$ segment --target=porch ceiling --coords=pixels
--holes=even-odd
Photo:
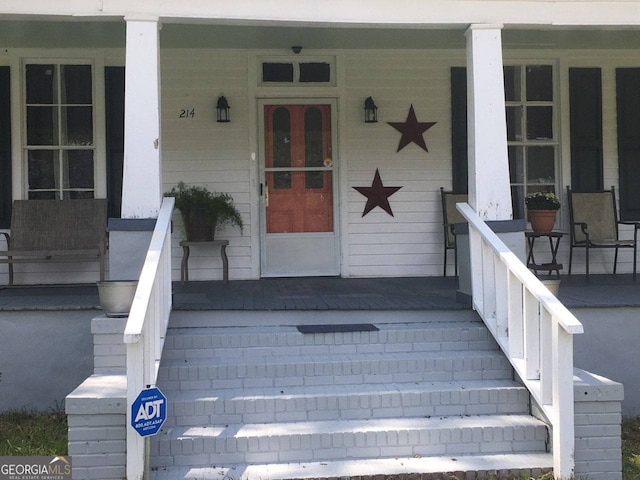
[[[160,36],[162,48],[232,48],[255,49],[288,49],[293,45],[301,45],[307,49],[456,49],[466,47],[463,26],[444,28],[397,28],[303,26],[229,25],[213,25],[168,23],[163,25]],[[120,21],[63,21],[0,21],[0,48],[123,48],[125,44],[125,24]],[[510,28],[506,26],[503,32],[503,47],[510,49],[640,49],[640,29],[618,28],[574,28],[564,27],[550,28]]]

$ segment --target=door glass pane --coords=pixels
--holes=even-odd
[[[527,139],[538,140],[547,140],[553,138],[553,122],[552,117],[553,111],[552,107],[530,106],[532,107],[527,107]]]
[[[64,65],[60,67],[61,83],[61,92],[62,96],[61,103],[66,104],[92,104],[92,85],[91,81],[92,77],[90,65]]]
[[[67,150],[63,152],[63,184],[65,189],[89,189],[93,188],[94,171],[93,168],[94,164],[93,159],[93,150]]]
[[[32,65],[26,65],[26,104],[50,104],[57,103],[56,86],[56,67],[53,65]]]
[[[529,147],[527,150],[527,184],[554,184],[555,174],[554,147]]]
[[[540,66],[526,66],[526,79],[527,101],[553,101],[552,67],[549,65],[544,65]]]
[[[504,66],[504,73],[505,101],[520,101],[521,97],[520,93],[521,89],[520,71],[520,67],[508,66]]]
[[[305,140],[305,167],[323,167],[323,149],[322,112],[317,107],[310,107],[305,112],[304,118]],[[305,184],[306,188],[323,188],[323,172],[305,172]]]
[[[57,111],[57,107],[46,107],[40,106],[36,107],[32,106],[27,108],[27,145],[58,145]]]
[[[80,145],[85,146],[93,144],[93,132],[92,107],[61,107],[62,125],[61,124],[62,145]]]
[[[273,114],[273,148],[272,152],[273,163],[272,167],[284,168],[291,167],[291,127],[290,112],[285,108],[277,108]],[[289,172],[274,172],[274,177],[272,187],[276,189],[291,189],[291,178]]]

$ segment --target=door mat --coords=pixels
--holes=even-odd
[[[369,331],[377,331],[380,329],[372,324],[330,324],[328,325],[299,325],[296,327],[300,333],[306,334],[325,333],[352,332]]]

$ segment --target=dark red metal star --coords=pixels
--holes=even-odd
[[[394,216],[390,206],[388,198],[403,187],[384,187],[378,170],[376,169],[373,182],[371,187],[352,187],[367,198],[367,202],[364,210],[362,216],[363,217],[377,206],[378,206],[392,216]]]
[[[418,122],[415,113],[413,105],[411,105],[407,118],[405,122],[386,122],[391,126],[403,134],[402,135],[397,151],[398,152],[407,145],[412,142],[420,146],[424,151],[429,152],[422,134],[438,122]]]

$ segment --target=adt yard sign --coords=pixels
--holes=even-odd
[[[157,434],[166,419],[166,409],[167,399],[157,387],[147,389],[143,389],[131,406],[131,425],[141,437]]]

